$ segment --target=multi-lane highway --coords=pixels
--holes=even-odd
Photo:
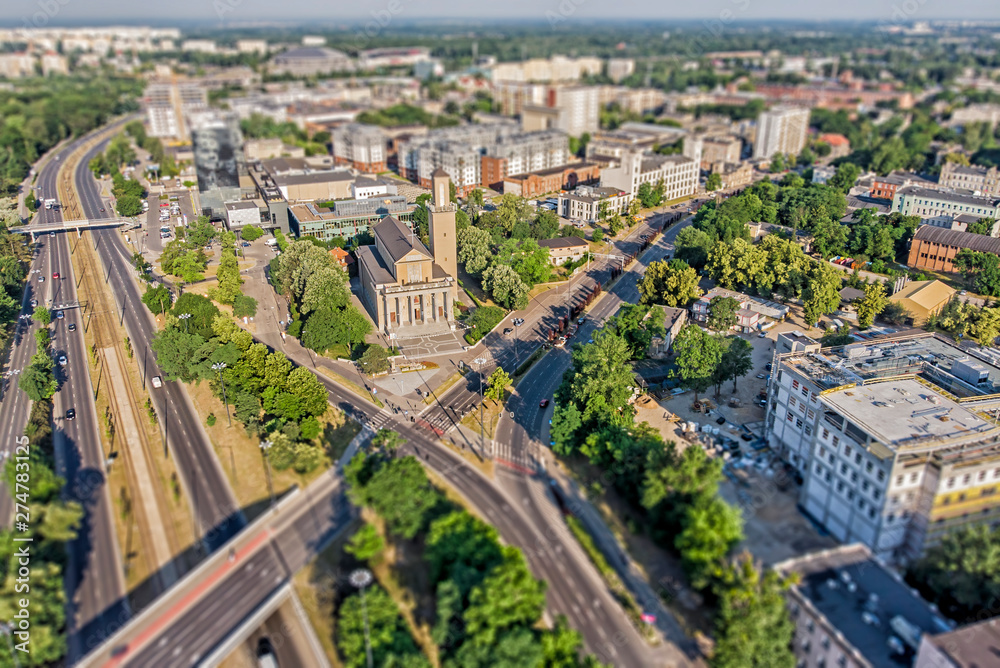
[[[115,229],[96,229],[91,231],[104,267],[105,276],[116,298],[116,308],[125,310],[122,319],[128,333],[168,445],[179,471],[182,485],[195,518],[196,530],[202,546],[210,552],[224,543],[245,525],[245,520],[216,457],[210,442],[184,389],[178,383],[164,381],[161,388],[153,389],[149,379],[161,374],[150,346],[156,331],[155,323],[141,300],[141,295],[132,274],[131,255]],[[96,145],[81,158],[74,175],[74,183],[86,219],[97,219],[113,217],[109,204],[102,199],[100,186],[88,168],[88,162],[105,147],[103,142]]]
[[[35,350],[34,331],[39,328],[30,317],[29,300],[36,299],[39,308],[51,308],[54,316],[51,327],[53,357],[67,357],[67,366],[55,366],[59,388],[53,399],[53,430],[58,472],[67,482],[63,497],[80,503],[85,512],[75,540],[69,545],[66,571],[68,660],[81,656],[86,635],[105,635],[125,621],[129,614],[121,557],[113,523],[111,504],[104,472],[104,461],[83,336],[83,322],[77,302],[76,288],[70,256],[70,239],[62,232],[39,235],[24,298],[24,307],[8,370],[24,370]],[[6,445],[24,431],[29,409],[28,397],[16,386],[19,375],[15,373],[8,379],[0,412],[0,437]],[[39,197],[57,199],[57,174],[65,159],[86,140],[80,139],[59,149],[39,171],[36,182]],[[62,221],[61,209],[41,209],[34,221],[40,225]],[[9,495],[0,493],[0,516],[9,521]]]

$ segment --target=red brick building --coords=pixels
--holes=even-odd
[[[918,227],[912,240],[907,265],[915,269],[946,272],[954,272],[953,259],[960,250],[964,249],[1000,255],[1000,239],[988,236],[952,230],[931,225],[923,225]]]
[[[600,169],[598,165],[590,163],[581,163],[570,165],[505,177],[502,185],[504,193],[512,193],[527,198],[533,197],[562,190],[572,190],[576,185],[598,183],[600,176]],[[486,172],[484,159],[484,177]]]

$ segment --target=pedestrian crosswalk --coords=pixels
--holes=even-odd
[[[393,413],[388,409],[383,409],[369,420],[369,425],[376,431],[388,425],[393,421]]]
[[[534,445],[530,444],[526,449],[521,447],[515,448],[509,443],[495,441],[488,448],[497,464],[521,473],[529,475],[534,474],[538,469],[538,459],[534,454]]]

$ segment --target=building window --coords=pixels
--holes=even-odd
[[[813,410],[809,409],[807,412],[807,416],[810,421],[814,419],[815,418],[815,414]]]
[[[876,511],[875,507],[873,507],[869,509],[868,514],[870,519],[874,519],[876,515]]]
[[[798,380],[793,380],[792,385],[793,390],[798,390],[800,385]]]
[[[870,461],[866,463],[866,472],[870,475],[873,469],[873,465]]]
[[[820,458],[824,458],[826,455],[826,449],[825,447],[821,447],[820,450]]]
[[[874,500],[876,500],[880,499],[881,495],[881,491],[877,489],[874,489],[872,495]]]
[[[855,464],[860,466],[862,458],[860,453],[856,453],[855,458]]]
[[[797,401],[795,397],[791,397],[789,401],[789,405],[792,407],[794,407],[797,405]]]
[[[845,446],[844,455],[849,458],[852,452],[852,447],[850,446]]]
[[[952,477],[947,480],[946,486],[949,488],[953,488],[955,484],[955,479],[956,478]]]
[[[848,470],[847,464],[843,463],[841,465],[840,471],[842,475],[846,475]]]
[[[980,471],[978,474],[977,479],[978,481],[982,481],[985,480],[986,475],[986,471]]]
[[[910,482],[912,483],[916,483],[918,479],[918,474],[913,472],[910,476]],[[985,476],[985,472],[984,472],[980,475]]]
[[[828,484],[831,480],[831,473],[828,471],[827,471],[824,476],[824,479]]]
[[[877,472],[877,479],[880,483],[881,482],[885,480],[885,473],[882,469]]]
[[[809,393],[809,389],[807,387],[803,386],[801,392],[803,397],[808,397]]]
[[[848,490],[847,495],[847,499],[852,502],[855,496],[855,491],[853,490]]]
[[[836,487],[838,493],[842,493],[844,489],[844,485],[843,481],[838,480]]]
[[[963,485],[967,485],[970,483],[971,479],[971,475],[969,474],[965,474],[962,481]]]
[[[795,420],[796,428],[801,429],[803,425],[803,421],[801,419],[797,419]]]
[[[858,474],[857,473],[852,471],[851,474],[851,481],[852,483],[856,483],[858,478]]]
[[[825,440],[829,439],[830,433],[829,435],[829,431],[827,428],[823,428],[822,433],[822,438]],[[997,472],[1000,472],[999,468],[995,474],[995,478],[997,474]]]
[[[806,425],[804,429],[805,434],[807,435],[811,435],[812,433],[812,428],[810,425]]]
[[[863,480],[865,481],[862,481],[862,491],[868,492],[869,488],[870,488],[870,484],[867,480]]]
[[[903,484],[904,480],[904,476],[900,475],[896,478],[895,484],[898,486]]]
[[[834,447],[838,446],[839,442],[839,436],[834,435],[836,436],[833,437],[832,444]]]

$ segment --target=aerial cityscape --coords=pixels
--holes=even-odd
[[[396,0],[345,7],[295,0],[276,6],[253,0],[180,1],[148,8],[117,0],[15,0],[0,19],[0,466],[0,667],[401,668],[1000,668],[1000,8],[972,2],[805,5],[784,0],[732,0],[711,5],[558,1],[473,7],[450,0]]]

